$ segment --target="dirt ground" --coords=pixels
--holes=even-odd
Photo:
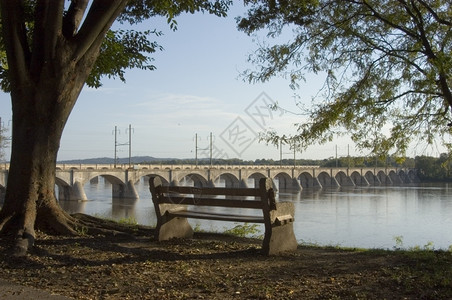
[[[8,255],[4,243],[0,243],[0,278],[8,281],[77,299],[452,299],[452,256],[451,252],[419,251],[347,250],[342,249],[300,246],[296,252],[274,257],[263,256],[260,252],[260,241],[221,234],[196,233],[194,239],[157,242],[152,240],[154,230],[142,227],[133,230],[134,235],[108,235],[69,237],[54,237],[40,233],[34,250],[24,258],[14,258]]]

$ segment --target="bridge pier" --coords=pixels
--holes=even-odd
[[[255,177],[251,178],[253,181],[253,186],[251,187],[255,188],[258,188],[259,186],[259,182],[260,178],[264,178],[262,177]],[[250,187],[248,183],[247,186],[248,187]]]
[[[301,191],[302,189],[302,187],[298,179],[297,178],[293,178],[292,181],[293,190],[296,191]]]
[[[139,196],[136,190],[132,180],[129,180],[126,185],[121,183],[119,184],[112,184],[112,197],[115,198],[126,199],[124,198],[133,199],[139,199]]]
[[[377,175],[377,176],[379,180],[382,185],[392,185],[393,183],[393,181],[392,181],[390,176],[382,172],[379,172]]]
[[[59,196],[58,194],[58,199],[61,200],[70,201],[68,200],[75,201],[87,201],[87,197],[85,193],[83,185],[79,182],[77,181],[71,186],[66,185],[64,186],[58,186]]]
[[[214,183],[210,178],[207,182],[207,186],[212,188],[216,186],[215,185]]]
[[[247,180],[241,179],[239,183],[239,187],[242,188],[248,188],[248,185],[246,181]]]
[[[403,172],[402,171],[399,175],[401,179],[402,183],[407,184],[413,183],[413,182],[409,176],[409,175]]]
[[[364,177],[367,181],[369,184],[374,186],[381,185],[381,182],[379,178],[376,174],[366,173],[366,175]]]
[[[335,177],[329,176],[323,176],[321,177],[317,177],[319,182],[320,182],[320,186],[323,188],[328,187],[340,187],[340,185]]]
[[[279,190],[298,191],[300,191],[302,188],[298,179],[298,178],[291,177],[287,176],[278,176],[276,177],[277,181],[277,185],[276,188]],[[274,183],[275,185],[276,183],[276,182]]]
[[[340,177],[334,177],[334,178],[337,182],[339,186],[344,186],[351,187],[356,185],[350,176],[342,176],[344,177],[338,176]]]
[[[351,179],[357,187],[358,186],[369,186],[370,184],[366,177],[362,175],[358,174],[354,173],[356,174],[352,174]]]
[[[388,177],[391,179],[393,185],[394,184],[399,185],[403,183],[403,181],[401,177],[397,174],[393,173],[389,173]]]
[[[322,187],[317,177],[315,177],[303,175],[298,178],[300,179],[296,181],[299,182],[301,189],[306,188],[320,188]]]
[[[317,177],[315,177],[314,179],[313,177],[312,183],[312,187],[321,188],[322,188],[322,185]]]

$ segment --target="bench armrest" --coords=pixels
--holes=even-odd
[[[272,224],[275,223],[280,223],[284,224],[289,222],[293,222],[295,213],[295,208],[293,203],[291,202],[276,202],[276,209],[270,211],[270,219]]]

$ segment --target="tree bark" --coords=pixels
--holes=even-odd
[[[63,129],[73,105],[83,84],[80,80],[71,82],[66,76],[54,76],[35,85],[30,83],[19,90],[12,91],[13,122],[12,153],[4,206],[0,214],[0,227],[3,233],[7,233],[16,240],[15,251],[18,255],[24,254],[33,245],[35,237],[35,228],[56,233],[75,233],[73,228],[74,220],[59,207],[55,195],[55,169],[58,150]]]
[[[55,194],[55,172],[57,155],[63,130],[71,111],[98,56],[101,44],[110,26],[126,5],[127,0],[95,0],[92,5],[79,32],[74,32],[80,13],[76,13],[63,17],[63,1],[38,1],[36,7],[32,45],[28,45],[29,41],[24,20],[24,9],[20,1],[0,0],[2,14],[4,41],[8,59],[13,117],[12,145],[10,167],[4,205],[0,213],[0,232],[14,239],[14,255],[25,255],[36,239],[35,229],[53,233],[76,234],[77,221],[62,210],[57,202]],[[71,9],[85,9],[86,5],[82,2],[72,2]],[[63,26],[63,21],[67,22],[68,26]]]

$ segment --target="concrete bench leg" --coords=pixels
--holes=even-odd
[[[157,235],[156,239],[159,241],[168,240],[174,238],[193,238],[193,230],[186,218],[176,217],[169,217],[165,216],[163,222],[157,226],[156,231],[157,231]]]
[[[290,202],[279,202],[275,204],[275,210],[270,211],[270,222],[265,224],[265,234],[262,248],[265,255],[276,255],[283,252],[296,250],[298,245],[295,236],[293,228],[294,220],[294,213],[295,211],[294,204]]]
[[[293,222],[287,224],[278,226],[272,227],[270,234],[266,234],[264,239],[262,248],[265,255],[275,255],[279,254],[283,252],[295,251],[298,245],[294,233],[293,226]]]

